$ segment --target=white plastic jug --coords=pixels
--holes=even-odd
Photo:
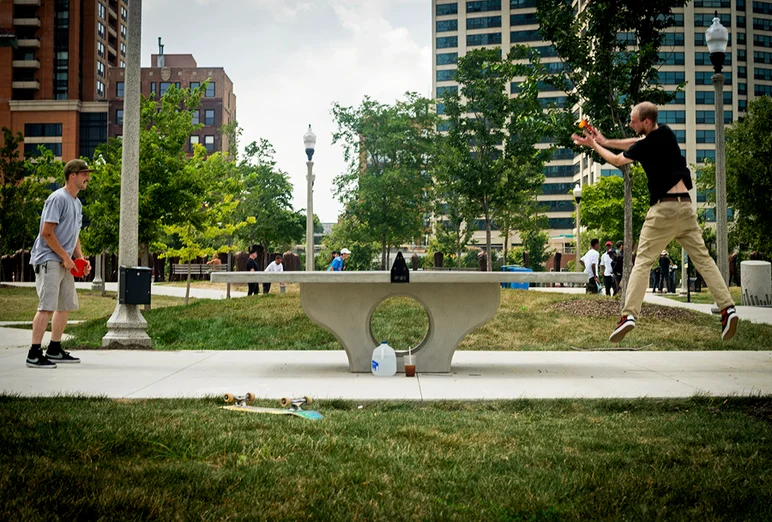
[[[396,355],[394,350],[388,345],[386,341],[384,341],[374,349],[371,362],[371,370],[374,375],[379,376],[391,376],[395,375],[397,366],[396,361]]]

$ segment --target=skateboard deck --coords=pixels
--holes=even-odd
[[[311,420],[320,420],[325,417],[317,411],[309,410],[302,410],[300,405],[307,404],[312,404],[313,400],[308,396],[296,399],[288,398],[283,398],[279,401],[282,408],[276,408],[258,407],[247,405],[255,400],[255,395],[251,392],[241,396],[234,395],[229,393],[224,395],[224,401],[230,405],[221,407],[228,410],[255,413],[263,413],[279,415],[292,415]]]
[[[230,405],[221,407],[224,409],[235,411],[254,413],[262,413],[278,415],[292,415],[311,420],[318,420],[325,419],[323,415],[316,411],[310,410],[304,410],[288,408],[276,408],[258,407],[246,405]]]
[[[583,348],[571,345],[570,346],[571,349],[579,351],[637,351],[645,349],[650,347],[654,344],[650,344],[639,347],[610,347],[588,348]]]

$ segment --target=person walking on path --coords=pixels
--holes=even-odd
[[[608,297],[612,295],[612,290],[614,291],[614,295],[616,295],[616,289],[614,280],[612,264],[615,256],[613,248],[613,244],[610,240],[605,243],[606,251],[601,257],[600,266],[603,271],[603,278],[605,289],[605,293]]]
[[[619,294],[621,291],[621,284],[623,272],[624,245],[622,241],[618,241],[616,245],[617,250],[617,254],[612,262],[612,269],[614,277],[616,293]]]
[[[656,259],[658,252],[665,248],[672,239],[676,238],[687,251],[694,264],[702,274],[721,312],[722,327],[721,339],[727,341],[735,335],[738,322],[737,316],[730,293],[715,263],[705,246],[688,190],[692,189],[691,174],[681,153],[675,134],[667,125],[658,125],[658,108],[650,102],[644,102],[635,106],[631,112],[630,127],[642,138],[606,139],[597,128],[585,129],[582,135],[574,134],[572,138],[575,144],[592,148],[607,162],[619,168],[636,161],[641,163],[647,176],[650,199],[650,206],[640,235],[638,253],[626,291],[625,305],[619,322],[609,338],[611,342],[620,342],[636,325],[635,320],[640,314],[641,304],[646,292],[649,269]],[[624,151],[617,154],[608,149],[616,149]]]
[[[266,267],[265,272],[283,272],[283,264],[282,266],[283,257],[281,254],[277,254],[274,261],[273,261]],[[268,294],[270,291],[271,283],[263,283],[263,294]]]
[[[349,249],[345,248],[340,250],[340,255],[334,259],[328,271],[342,271],[344,268],[344,261],[349,257],[351,253]]]
[[[39,233],[33,245],[29,263],[34,267],[36,291],[39,297],[38,309],[33,321],[31,347],[26,359],[26,367],[52,369],[57,367],[57,363],[79,363],[80,359],[61,349],[61,339],[68,320],[69,312],[79,308],[72,269],[76,266],[72,256],[85,262],[84,275],[89,275],[92,266],[83,256],[79,239],[82,222],[82,204],[77,197],[79,192],[87,188],[92,171],[83,160],[71,160],[64,167],[65,186],[55,191],[46,199],[40,220]],[[51,339],[44,356],[41,345],[49,320],[51,320]]]
[[[588,277],[588,281],[586,285],[586,293],[591,294],[599,294],[599,288],[598,268],[599,260],[599,239],[595,238],[591,240],[591,248],[580,260],[584,267],[584,271]]]
[[[659,258],[659,276],[658,287],[659,293],[663,293],[663,287],[664,285],[668,292],[670,291],[670,286],[669,282],[670,276],[670,266],[671,262],[667,251],[663,250]]]
[[[257,251],[253,249],[250,253],[249,258],[247,262],[247,271],[254,272],[260,271],[256,261]],[[259,294],[259,283],[255,282],[256,283],[248,283],[248,296],[255,295]]]

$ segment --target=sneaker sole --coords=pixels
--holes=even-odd
[[[62,360],[54,358],[48,357],[48,359],[56,364],[73,364],[82,362],[78,359],[79,360]]]
[[[630,323],[628,322],[620,327],[612,333],[609,339],[610,342],[617,343],[621,341],[626,335],[630,331],[635,328],[635,323]]]
[[[56,369],[57,365],[56,364],[48,365],[40,365],[32,363],[26,362],[26,366],[30,368],[43,369]]]
[[[728,341],[734,336],[736,332],[739,319],[735,313],[728,318],[728,324],[726,330],[722,334],[722,341]]]

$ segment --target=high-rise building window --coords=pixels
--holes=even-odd
[[[120,28],[120,33],[122,38],[127,38],[127,29],[125,25],[121,23]]]
[[[686,117],[685,111],[680,110],[676,111],[659,111],[659,123],[668,124],[680,124],[685,123]]]
[[[103,82],[97,80],[96,85],[97,96],[98,95],[104,98],[105,92],[105,87]]]
[[[125,7],[121,6],[120,9],[121,20],[127,21],[128,19],[128,13]]]
[[[103,4],[98,2],[97,4],[98,8],[98,17],[102,19],[106,19],[106,9]]]
[[[122,60],[120,60],[120,68],[125,68],[126,65],[124,61]]]
[[[772,53],[768,52],[754,51],[753,54],[753,59],[754,63],[772,64]]]
[[[458,3],[449,3],[447,4],[440,4],[436,5],[436,16],[453,15],[458,14]]]
[[[122,56],[126,56],[126,46],[125,42],[121,42],[120,45],[120,52]]]
[[[60,123],[42,124],[28,123],[24,125],[24,137],[62,137],[62,124]]]
[[[194,149],[194,145],[200,144],[200,137],[197,135],[193,135],[191,136],[190,137],[190,150],[193,151]]]
[[[456,64],[458,60],[458,53],[455,52],[451,53],[441,53],[436,55],[436,65],[441,65]]]
[[[510,14],[510,26],[516,26],[538,24],[537,13],[525,13],[523,14]]]
[[[54,55],[55,59],[54,66],[54,90],[53,97],[57,100],[64,100],[68,99],[69,74],[68,75],[69,63],[69,0],[55,0],[54,5],[55,20],[54,23]]]
[[[115,123],[120,125],[124,124],[123,123],[124,112],[123,109],[117,109],[116,112],[116,116]]]
[[[712,77],[715,73],[711,71],[696,71],[695,74],[695,85],[712,85]],[[725,85],[732,85],[732,72],[724,72],[722,73],[725,77]]]
[[[192,111],[192,124],[197,125],[200,123],[200,110],[197,109]]]
[[[436,37],[436,46],[438,49],[449,48],[453,48],[458,47],[458,36],[452,36],[448,37]]]
[[[200,87],[200,82],[190,82],[190,83],[189,87],[191,91]]]
[[[658,73],[659,83],[666,85],[677,85],[683,83],[685,80],[685,73],[676,71],[659,71]]]
[[[706,52],[695,52],[695,65],[711,65],[710,57],[710,53]],[[732,65],[732,55],[730,51],[725,54],[725,60],[724,65]]]
[[[446,70],[438,70],[436,73],[436,81],[440,82],[441,81],[451,81],[455,80],[456,74],[456,69],[448,69]]]
[[[124,97],[125,83],[123,82],[116,82],[116,96],[119,97]]]
[[[696,130],[696,143],[715,143],[715,130]]]
[[[215,124],[215,111],[213,110],[209,109],[205,110],[205,122],[204,120],[205,125],[209,125],[210,126]]]
[[[526,42],[531,41],[541,41],[542,39],[541,35],[538,29],[533,30],[515,31],[510,32],[510,39],[512,43]]]
[[[101,22],[97,22],[97,30],[98,36],[104,39],[106,36],[106,32],[105,27]]]
[[[210,152],[214,152],[215,141],[215,137],[212,135],[206,135],[204,138],[204,145],[207,151]]]
[[[436,33],[443,32],[453,32],[458,30],[458,19],[452,19],[450,20],[440,20],[436,21]]]
[[[55,157],[62,157],[62,143],[24,143],[24,151],[25,155],[35,156],[39,156],[40,154],[38,147],[42,147],[52,152]]]
[[[151,98],[155,98],[157,93],[156,86],[156,82],[151,82],[150,85],[150,96]]]
[[[659,52],[659,63],[662,65],[684,65],[685,61],[685,53],[681,52]]]
[[[772,15],[772,2],[755,1],[752,3],[753,9],[753,13],[761,14]],[[739,4],[738,7],[739,10]]]
[[[105,77],[105,67],[103,62],[99,61],[97,61],[97,75],[103,78]]]
[[[467,30],[480,29],[493,28],[497,28],[501,27],[501,23],[502,21],[501,16],[491,16],[487,17],[468,18],[466,22],[466,26]]]
[[[703,163],[706,159],[712,161],[714,164],[716,159],[716,154],[715,150],[705,149],[697,149],[696,154],[696,161],[699,163]]]
[[[79,118],[79,131],[80,135],[79,152],[79,156],[84,157],[93,157],[94,152],[99,145],[107,142],[107,118],[108,114],[105,112],[89,113],[81,112]]]
[[[105,56],[105,47],[103,43],[98,41],[97,44],[97,53],[99,57],[104,58]]]
[[[209,82],[206,88],[205,97],[207,97],[211,98],[215,97],[216,89],[216,83],[214,82]]]
[[[476,1],[467,1],[466,6],[466,12],[469,13],[482,12],[493,11],[497,11],[501,10],[501,0],[480,0]]]

